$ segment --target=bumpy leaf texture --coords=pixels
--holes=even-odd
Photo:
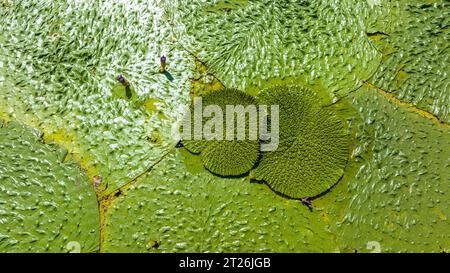
[[[273,190],[292,198],[313,197],[325,191],[335,184],[343,174],[349,155],[349,136],[344,122],[333,111],[322,108],[320,98],[311,90],[297,86],[278,86],[261,91],[260,100],[262,104],[279,106],[280,133],[278,150],[263,153],[261,160],[256,168],[250,173],[253,178],[266,181]]]

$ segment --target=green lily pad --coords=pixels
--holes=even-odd
[[[75,161],[64,161],[66,152],[55,145],[46,145],[41,142],[40,133],[17,123],[11,122],[0,129],[0,252],[97,252],[99,248],[99,216],[96,197],[93,187],[85,173]]]
[[[160,252],[449,252],[448,189],[449,173],[449,93],[448,0],[366,0],[279,0],[208,0],[50,1],[20,0],[0,4],[0,194],[0,252]],[[251,168],[254,146],[230,142],[206,151],[202,141],[185,145],[193,154],[183,148],[164,156],[179,141],[172,136],[172,125],[180,121],[192,97],[225,87],[238,88],[254,95],[264,88],[285,83],[307,86],[325,96],[307,93],[301,99],[293,97],[286,105],[301,111],[280,122],[280,150],[275,153],[264,153],[254,173],[286,196],[275,195],[268,186],[243,177],[227,178],[210,173],[238,174]],[[348,162],[343,172],[341,153],[332,158],[328,153],[341,149],[342,137],[335,132],[350,132]],[[313,201],[311,211],[299,201],[284,197],[304,197],[323,191]],[[134,88],[129,96],[115,78],[122,73]],[[100,200],[98,205],[89,179],[98,174]],[[166,72],[160,73],[160,55],[167,56]],[[330,147],[329,138],[339,145]],[[299,177],[287,176],[288,170]]]
[[[299,86],[278,86],[261,91],[260,100],[262,104],[273,105],[279,105],[280,134],[278,150],[262,153],[261,160],[255,169],[251,171],[251,178],[265,181],[275,191],[292,198],[312,197],[324,192],[336,183],[343,174],[349,155],[349,137],[346,127],[345,122],[332,111],[328,109],[321,108],[321,100],[313,91]]]
[[[170,155],[154,168],[150,175],[138,181],[112,203],[107,214],[106,232],[107,236],[104,246],[105,252],[270,252],[335,251],[336,247],[334,237],[328,230],[328,226],[318,213],[312,213],[298,201],[285,199],[275,194],[263,184],[250,183],[243,178],[223,178],[204,172],[190,173],[183,162],[182,154]],[[154,248],[154,241],[159,243],[158,247]]]
[[[191,120],[191,133],[188,139],[183,139],[182,141],[185,147],[190,151],[194,153],[200,153],[205,167],[213,173],[225,176],[235,176],[245,174],[256,164],[259,154],[260,145],[258,138],[258,124],[255,124],[256,140],[250,140],[249,136],[251,128],[249,124],[250,120],[248,115],[236,108],[238,110],[231,112],[227,111],[227,105],[235,107],[242,106],[244,111],[247,106],[253,106],[257,114],[258,105],[254,97],[236,89],[224,89],[217,91],[212,91],[201,97],[201,105],[198,99],[190,109],[190,116],[185,116]],[[217,132],[222,135],[222,140],[215,139],[211,140],[205,139],[207,132],[203,132],[201,139],[195,140],[195,120],[194,122],[196,108],[202,112],[210,106],[216,106],[221,110],[221,114],[215,113],[210,117],[204,117],[202,121],[203,130],[206,130],[206,125],[214,119],[219,117],[218,122],[222,125],[222,130],[212,127],[212,133]],[[239,113],[243,113],[245,118],[245,137],[242,141],[237,139],[237,133],[238,117]],[[233,133],[234,140],[226,140],[227,130],[227,121],[230,117],[234,119],[235,127]]]
[[[384,33],[380,42],[380,48],[385,48],[385,55],[381,65],[371,80],[374,84],[383,89],[394,94],[397,98],[411,103],[435,115],[444,121],[449,122],[450,84],[450,78],[448,74],[450,67],[449,28],[450,20],[448,14],[450,6],[448,1],[403,1],[397,1],[396,7],[391,11],[391,16],[395,18],[389,28],[381,29]]]
[[[364,162],[355,175],[342,190],[346,197],[346,205],[341,212],[342,217],[333,229],[338,237],[339,247],[343,251],[369,252],[373,251],[390,252],[440,252],[449,250],[448,230],[450,230],[448,210],[449,197],[448,190],[450,152],[445,148],[450,146],[450,138],[448,128],[438,126],[427,118],[420,115],[413,110],[396,105],[374,89],[364,87],[350,97],[362,117],[362,122],[354,125],[360,127],[360,133],[358,137],[363,144],[368,142],[364,140],[369,136],[366,132],[372,131],[374,136],[369,145],[361,148],[367,151]]]
[[[37,1],[13,1],[8,7],[0,7],[0,24],[2,28],[0,35],[0,114],[42,130],[46,135],[73,152],[88,170],[89,176],[100,175],[103,179],[101,187],[103,194],[109,194],[146,170],[149,165],[158,161],[164,153],[176,143],[171,134],[171,126],[183,116],[182,107],[190,103],[189,82],[195,68],[193,57],[172,40],[170,23],[164,19],[164,12],[155,8],[158,1],[129,1],[125,4],[96,1],[61,1],[57,3],[45,3]],[[134,89],[131,99],[116,99],[111,90],[117,84],[116,76],[123,73]],[[143,103],[152,99],[160,101],[157,111],[149,113]],[[163,54],[167,56],[166,74],[160,73],[160,58]],[[158,134],[158,142],[148,141]]]
[[[208,65],[210,71],[219,78],[228,87],[236,87],[244,90],[255,85],[261,88],[265,81],[274,78],[283,78],[292,77],[302,79],[309,85],[317,85],[327,90],[333,98],[340,97],[357,88],[374,73],[381,59],[381,54],[367,35],[368,30],[388,23],[385,16],[390,4],[386,1],[377,1],[376,5],[368,1],[310,1],[294,1],[290,0],[274,1],[268,0],[241,2],[243,1],[229,1],[235,4],[226,9],[214,8],[216,2],[206,1],[178,0],[167,3],[166,11],[169,15],[179,40]]]
[[[253,168],[258,159],[260,146],[258,141],[242,141],[238,140],[236,141],[223,141],[220,143],[214,143],[208,146],[202,153],[202,161],[205,167],[213,173],[225,176],[235,176],[245,174]]]

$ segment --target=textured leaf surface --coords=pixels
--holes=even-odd
[[[142,172],[148,165],[157,161],[169,146],[174,145],[170,129],[172,125],[182,114],[182,106],[189,103],[188,79],[192,74],[193,64],[191,56],[174,44],[162,10],[156,6],[156,2],[129,1],[125,2],[73,1],[44,2],[39,1],[13,1],[0,8],[0,24],[2,28],[0,35],[0,109],[1,113],[43,130],[49,137],[53,136],[63,142],[89,166],[90,172],[103,176],[105,194],[109,193]],[[123,74],[140,98],[130,100],[118,98],[112,94],[117,74]],[[164,54],[168,57],[167,74],[159,73],[159,57]]]
[[[231,0],[121,1],[75,0],[53,1],[0,1],[0,115],[2,119],[19,121],[42,131],[46,141],[56,141],[87,170],[88,177],[71,161],[62,163],[65,152],[53,145],[41,144],[38,135],[12,122],[0,129],[0,251],[69,251],[68,242],[79,242],[83,252],[96,251],[101,236],[101,251],[164,252],[185,251],[318,251],[369,252],[376,242],[383,251],[449,251],[449,144],[448,23],[449,3],[443,0],[390,1],[386,0],[255,1]],[[274,194],[266,185],[253,183],[241,178],[227,179],[215,176],[205,170],[199,156],[193,156],[183,149],[164,158],[163,154],[179,140],[172,140],[170,129],[182,116],[190,97],[225,87],[237,87],[255,95],[263,87],[286,82],[299,83],[330,94],[337,103],[328,107],[346,116],[353,139],[350,159],[340,182],[314,201],[312,213],[300,203]],[[88,181],[96,174],[101,175],[103,194],[115,193],[100,201],[100,230],[94,194]],[[130,97],[116,81],[117,74],[123,74],[134,89]],[[168,58],[167,73],[159,73],[159,59],[164,53]],[[147,170],[153,166],[149,175],[133,179]],[[160,241],[159,249],[153,249],[155,240]]]
[[[384,13],[390,9],[386,1],[377,1],[377,5],[364,1],[344,1],[340,0],[302,1],[291,0],[273,1],[269,0],[257,1],[226,1],[231,7],[223,8],[224,1],[181,1],[170,1],[168,9],[180,40],[209,65],[210,70],[224,82],[225,86],[245,89],[255,85],[260,86],[268,79],[290,77],[299,78],[311,85],[316,84],[324,88],[337,98],[356,88],[375,71],[381,59],[381,55],[366,34],[372,28],[386,24]]]
[[[184,164],[182,155],[178,153],[170,156],[158,165],[148,177],[143,179],[126,191],[123,196],[115,200],[108,212],[107,237],[105,244],[105,251],[120,252],[261,252],[335,251],[333,235],[328,231],[323,220],[310,213],[307,208],[297,201],[288,200],[276,195],[266,185],[250,183],[243,179],[228,179],[216,177],[204,171],[193,171]],[[159,249],[151,248],[151,240],[160,242]]]
[[[29,129],[17,123],[10,123],[0,129],[0,252],[67,252],[71,251],[96,252],[99,248],[99,219],[96,197],[93,188],[86,175],[75,161],[64,161],[67,151],[61,149],[55,145],[46,145],[41,142],[40,133]]]
[[[337,230],[341,249],[365,249],[368,241],[376,241],[380,243],[383,252],[439,252],[450,248],[450,228],[448,210],[449,198],[448,189],[450,178],[449,168],[450,164],[450,136],[448,128],[440,128],[427,119],[393,104],[385,97],[368,88],[362,88],[352,99],[354,105],[359,107],[366,133],[373,130],[374,138],[367,150],[371,155],[349,182],[347,190],[349,198],[342,221]]]
[[[194,101],[194,103],[190,110],[190,116],[186,116],[191,122],[191,133],[188,135],[189,139],[183,139],[183,143],[188,150],[194,153],[201,153],[202,161],[205,167],[213,173],[224,176],[238,176],[246,173],[256,164],[259,154],[260,145],[258,139],[258,117],[254,116],[258,113],[258,106],[255,98],[250,95],[236,89],[224,89],[219,91],[213,91],[201,97],[201,100]],[[195,112],[200,110],[203,114],[208,107],[216,107],[220,114],[215,112],[209,117],[204,117],[201,123]],[[199,141],[195,139],[198,129],[203,129],[203,135]],[[243,139],[237,139],[238,130],[239,125],[244,133]],[[251,111],[247,112],[247,107],[254,110],[253,114],[254,120],[250,120]],[[211,141],[204,138],[210,134],[216,135]],[[232,120],[233,127],[228,131],[228,120]],[[250,139],[250,133],[254,133],[256,139]],[[214,126],[205,126],[215,120]],[[233,136],[233,140],[227,139],[229,133]],[[217,140],[217,133],[221,135],[222,140]],[[228,106],[232,106],[233,110],[229,111]],[[222,129],[216,127],[219,123]],[[203,128],[196,126],[196,122]],[[242,117],[243,121],[239,121]]]
[[[260,96],[261,103],[268,105],[279,105],[280,133],[279,145],[277,150],[263,153],[260,161],[257,167],[251,171],[251,176],[258,180],[265,180],[273,190],[292,198],[313,197],[325,191],[335,184],[343,174],[349,153],[349,137],[345,127],[345,123],[332,111],[321,107],[321,99],[312,91],[303,87],[293,86],[287,87],[279,86],[264,90]]]
[[[450,82],[449,72],[450,66],[449,28],[450,24],[450,3],[446,1],[419,1],[397,1],[390,15],[395,19],[389,27],[378,29],[387,33],[379,34],[380,48],[384,48],[386,54],[380,67],[377,71],[372,80],[376,85],[394,94],[400,99],[411,102],[417,106],[432,113],[445,121],[449,122]]]

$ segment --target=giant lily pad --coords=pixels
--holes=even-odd
[[[322,251],[335,251],[335,243],[333,236],[328,230],[326,222],[315,214],[311,214],[308,209],[298,201],[288,200],[274,194],[265,185],[248,183],[245,179],[231,179],[221,178],[204,171],[191,172],[183,162],[183,156],[178,152],[169,156],[151,172],[149,176],[140,180],[126,191],[112,203],[107,215],[105,251],[111,252],[275,252]],[[155,240],[159,246],[155,248]]]
[[[178,40],[207,63],[211,72],[220,78],[227,87],[235,87],[246,89],[255,85],[261,87],[265,81],[274,78],[283,78],[292,77],[302,79],[309,85],[319,85],[336,97],[342,96],[361,85],[362,81],[368,79],[376,69],[381,59],[381,54],[366,34],[374,27],[387,24],[384,14],[390,5],[382,1],[375,4],[370,1],[292,1],[288,0],[276,1],[267,0],[257,1],[226,1],[235,4],[225,9],[220,1],[201,1],[181,0],[168,3],[167,12],[170,16]]]
[[[448,190],[449,103],[448,74],[448,1],[440,0],[317,0],[248,0],[102,1],[98,0],[8,1],[0,2],[0,118],[14,120],[41,130],[46,143],[53,141],[58,144],[43,144],[39,135],[13,122],[0,124],[0,251],[21,252],[99,251],[112,252],[232,252],[318,252],[331,251],[434,252],[449,251]],[[319,168],[320,182],[309,187],[285,187],[292,182],[279,180],[275,174],[286,174],[287,167],[272,159],[273,164],[280,165],[282,172],[269,172],[263,160],[259,174],[274,188],[296,197],[330,189],[313,199],[311,212],[297,200],[291,200],[275,194],[266,185],[245,179],[217,177],[206,171],[200,156],[194,156],[182,148],[165,156],[179,139],[172,139],[171,126],[180,121],[191,98],[223,87],[238,88],[254,95],[263,88],[282,83],[298,83],[329,94],[324,111],[321,104],[304,104],[307,124],[293,116],[280,133],[283,140],[296,138],[298,125],[303,125],[303,143],[312,143],[315,148],[301,149],[282,141],[280,153],[293,151],[293,164],[302,156],[304,167],[316,157],[318,164],[332,161],[318,144],[324,140],[313,129],[336,131],[336,117],[345,116],[351,136],[349,160],[345,168]],[[95,175],[100,175],[100,223],[93,189],[88,181]],[[134,88],[130,95],[115,79],[121,73]],[[167,56],[166,72],[160,73],[160,55]],[[300,173],[302,178],[317,177],[317,173]],[[292,105],[302,104],[306,100],[293,98]],[[210,161],[222,158],[211,152]],[[340,177],[339,183],[329,188]]]
[[[372,131],[375,137],[370,147],[366,147],[369,156],[353,178],[348,181],[347,189],[343,189],[347,196],[347,204],[343,212],[343,218],[338,221],[337,232],[341,249],[349,251],[356,249],[360,251],[377,251],[370,246],[379,247],[381,252],[440,252],[449,250],[448,231],[450,227],[448,220],[448,182],[450,178],[448,171],[450,155],[448,149],[450,142],[448,128],[440,127],[410,109],[403,109],[372,89],[363,87],[352,98],[353,104],[357,106],[363,119],[362,126],[366,128],[360,132]],[[360,136],[365,139],[366,134]]]
[[[167,149],[176,143],[171,134],[171,125],[183,115],[183,106],[189,103],[189,82],[194,66],[193,58],[172,40],[170,29],[161,9],[155,8],[158,1],[151,2],[133,1],[122,2],[86,1],[63,1],[55,2],[27,1],[13,1],[9,5],[0,7],[0,24],[2,28],[0,35],[0,113],[42,130],[45,134],[66,147],[88,166],[89,176],[98,175],[104,177],[101,187],[107,195],[146,170],[149,165],[157,161]],[[123,74],[133,87],[138,98],[118,98],[112,94],[118,74]],[[160,58],[164,53],[167,57],[166,73],[160,73]],[[145,106],[148,101],[156,102],[150,112]]]
[[[12,122],[0,129],[0,252],[95,252],[99,250],[99,217],[96,196],[92,185],[84,172],[74,160],[65,161],[67,151],[56,146],[43,144],[40,138],[40,133],[17,123]]]
[[[449,27],[450,21],[448,12],[450,5],[448,1],[398,1],[391,13],[391,17],[395,18],[389,28],[380,29],[379,42],[385,53],[382,64],[371,80],[379,87],[394,94],[399,99],[410,102],[419,107],[435,115],[444,121],[449,122],[450,80],[448,73],[450,69]]]

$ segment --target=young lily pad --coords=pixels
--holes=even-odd
[[[255,164],[258,158],[259,153],[258,153],[260,145],[258,141],[226,141],[215,142],[208,146],[202,153],[202,162],[207,169],[214,173],[225,176],[230,176],[243,174],[248,172]]]
[[[241,140],[237,140],[237,126],[235,126],[233,133],[233,140],[226,140],[226,120],[230,117],[234,117],[233,125],[238,125],[236,112],[227,111],[227,106],[244,106],[242,107],[253,106],[257,110],[257,104],[254,97],[236,89],[225,89],[218,91],[212,91],[202,97],[201,101],[197,99],[190,109],[191,131],[189,138],[182,140],[185,147],[190,151],[194,153],[201,153],[202,161],[205,167],[212,172],[219,175],[228,176],[234,176],[241,175],[249,171],[255,164],[258,158],[260,145],[258,139],[249,139],[250,128],[248,115],[245,116],[245,139]],[[222,140],[213,139],[211,140],[205,139],[205,131],[202,139],[194,140],[195,134],[194,125],[195,109],[199,109],[203,112],[208,106],[217,106],[221,111],[220,121],[222,128],[219,132],[222,136]],[[217,116],[212,115],[211,119],[205,117],[202,121],[204,131],[207,123]],[[257,136],[257,123],[255,128]]]
[[[260,96],[261,103],[269,105],[279,105],[280,135],[280,142],[277,150],[262,153],[261,160],[256,168],[250,172],[252,178],[265,181],[275,191],[292,198],[298,198],[315,196],[325,191],[337,182],[342,175],[348,159],[348,153],[349,137],[343,121],[334,113],[330,110],[322,108],[320,99],[313,91],[299,86],[278,86],[264,90]]]

